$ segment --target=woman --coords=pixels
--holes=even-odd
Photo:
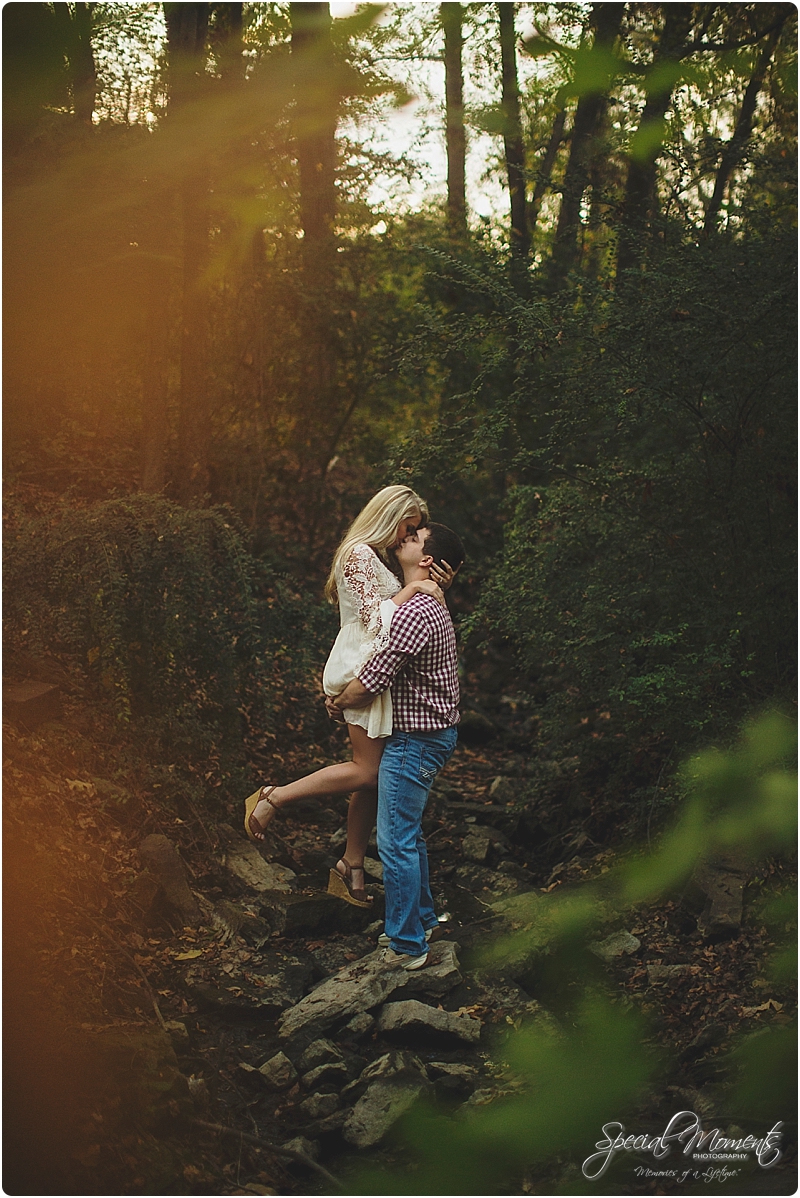
[[[385,645],[393,611],[422,590],[444,603],[442,588],[450,585],[454,571],[431,566],[432,580],[403,587],[389,565],[388,553],[428,521],[428,506],[408,487],[397,485],[384,488],[370,500],[351,526],[335,554],[325,593],[331,602],[339,603],[341,627],[323,673],[323,688],[330,697],[339,694],[372,655]],[[330,873],[329,892],[364,906],[368,901],[364,885],[363,858],[376,817],[378,772],[384,741],[392,732],[391,696],[387,690],[366,707],[344,711],[353,753],[352,761],[327,767],[285,786],[266,785],[245,800],[245,828],[250,839],[263,840],[266,827],[284,805],[302,798],[353,792],[348,811],[347,841],[344,854]]]

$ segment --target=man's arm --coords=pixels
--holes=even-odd
[[[341,712],[346,708],[359,708],[368,705],[371,700],[375,698],[375,693],[368,690],[359,679],[355,677],[340,694],[330,701],[330,705]]]
[[[363,666],[358,677],[352,680],[338,696],[326,699],[326,708],[331,718],[338,719],[346,707],[365,707],[379,694],[388,689],[395,675],[411,656],[419,652],[429,638],[429,627],[423,610],[414,609],[414,604],[410,602],[397,609],[390,626],[388,647],[380,651]]]

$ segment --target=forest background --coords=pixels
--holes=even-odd
[[[451,594],[464,648],[465,712],[474,742],[502,733],[527,762],[520,802],[546,803],[555,833],[577,824],[598,845],[648,837],[673,814],[686,789],[678,767],[691,750],[730,742],[745,716],[793,705],[795,682],[795,473],[796,7],[786,4],[70,4],[8,4],[4,8],[5,281],[5,625],[7,665],[21,675],[58,667],[105,718],[125,769],[147,749],[146,778],[180,802],[231,812],[266,768],[307,768],[335,754],[316,681],[337,624],[320,593],[332,553],[347,523],[380,485],[408,481],[463,538],[470,558]]]

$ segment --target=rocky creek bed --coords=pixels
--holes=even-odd
[[[772,862],[755,878],[733,858],[698,870],[683,894],[638,912],[597,911],[591,940],[580,950],[580,977],[550,976],[545,945],[490,967],[484,952],[515,928],[545,916],[553,896],[607,871],[617,849],[594,843],[579,821],[553,822],[517,802],[525,760],[503,748],[461,746],[432,796],[426,819],[434,894],[444,918],[425,969],[411,974],[383,964],[376,946],[382,915],[381,868],[373,842],[368,864],[372,909],[360,910],[324,893],[327,872],[343,845],[344,803],[305,803],[275,825],[263,848],[247,841],[231,800],[229,817],[210,822],[207,807],[179,816],[109,768],[102,775],[90,737],[55,721],[34,731],[6,730],[6,1191],[14,1193],[334,1193],[366,1160],[390,1171],[407,1168],[408,1156],[396,1134],[399,1120],[415,1103],[431,1102],[451,1120],[519,1091],[527,1083],[507,1065],[503,1048],[521,1027],[538,1026],[556,1038],[570,1022],[574,993],[589,978],[616,1002],[639,1008],[670,1047],[670,1066],[642,1107],[654,1119],[680,1104],[711,1118],[719,1112],[731,1047],[741,1030],[782,1026],[794,1017],[793,994],[765,972],[773,935],[760,919],[760,892],[788,884],[787,868]],[[555,1158],[498,1192],[567,1192],[575,1162]]]

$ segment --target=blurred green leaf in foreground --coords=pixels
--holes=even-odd
[[[517,1083],[488,1105],[467,1105],[452,1118],[431,1105],[418,1105],[400,1125],[411,1167],[399,1173],[370,1168],[360,1172],[353,1193],[478,1194],[515,1193],[524,1174],[562,1172],[553,1193],[611,1192],[613,1170],[598,1184],[582,1177],[580,1167],[609,1121],[621,1121],[632,1131],[664,1131],[643,1126],[638,1114],[647,1091],[664,1087],[668,1056],[645,1043],[646,1036],[659,1041],[658,1029],[647,1028],[642,1016],[588,985],[556,1031],[542,1020],[516,1033],[501,1049],[503,1068]],[[745,725],[739,744],[729,751],[709,749],[690,759],[683,772],[689,795],[674,827],[668,830],[652,854],[633,856],[614,870],[566,895],[524,894],[514,900],[512,924],[518,929],[484,955],[481,966],[501,968],[505,960],[546,950],[549,970],[573,968],[592,928],[611,903],[618,913],[660,900],[684,883],[698,862],[732,850],[752,864],[768,855],[792,852],[796,835],[796,774],[792,768],[796,745],[794,727],[786,717],[771,712]],[[731,1071],[723,1113],[707,1127],[755,1122],[764,1134],[778,1121],[791,1122],[795,1077],[796,1027],[784,1025],[744,1037],[728,1058]],[[796,906],[796,895],[781,894],[762,916],[773,928],[778,949],[772,963],[772,976],[786,981],[796,959],[786,945],[786,927]],[[670,1161],[659,1162],[645,1153],[623,1153],[628,1190],[635,1165],[693,1165],[677,1145]],[[695,1192],[690,1179],[681,1192]]]

